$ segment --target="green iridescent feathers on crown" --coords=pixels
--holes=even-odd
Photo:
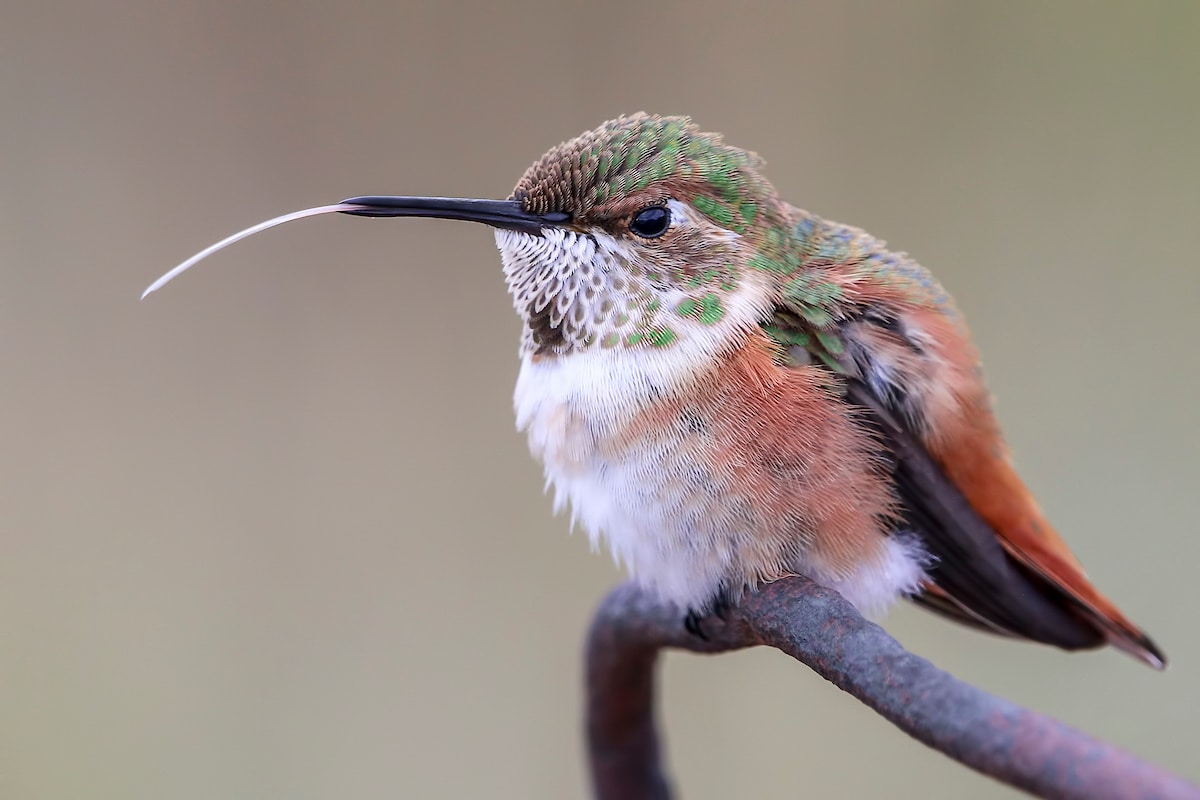
[[[953,306],[932,276],[904,254],[887,251],[885,243],[858,229],[825,220],[784,203],[762,173],[764,162],[756,154],[725,144],[720,135],[702,132],[686,117],[660,117],[641,113],[616,119],[553,148],[528,169],[511,195],[533,213],[566,212],[579,227],[607,226],[610,221],[627,217],[644,206],[673,199],[685,202],[720,227],[744,237],[744,256],[718,268],[700,269],[698,264],[682,265],[687,288],[710,284],[714,290],[732,291],[740,271],[769,273],[779,288],[780,315],[766,324],[767,332],[781,344],[805,346],[837,359],[842,353],[836,330],[839,321],[854,313],[860,286],[889,287],[902,304],[931,306],[954,317]]]
[[[761,174],[762,160],[752,153],[724,144],[721,135],[700,132],[688,117],[654,117],[642,113],[616,119],[552,149],[525,173],[511,196],[521,201],[527,210],[537,213],[560,211],[580,220],[648,190],[689,198],[695,208],[721,226],[738,233],[744,232],[762,212],[762,199],[775,197],[775,191]]]

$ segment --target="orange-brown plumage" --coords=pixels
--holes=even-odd
[[[692,390],[654,404],[621,432],[627,447],[638,447],[674,428],[674,421],[686,415],[694,427],[702,427],[706,435],[682,437],[676,454],[686,463],[707,464],[714,474],[707,496],[715,503],[744,502],[752,509],[748,533],[737,545],[754,551],[737,560],[766,567],[765,571],[751,576],[756,581],[772,580],[794,572],[798,564],[768,553],[773,550],[794,556],[802,542],[809,555],[834,574],[849,574],[881,548],[880,525],[894,517],[895,499],[879,468],[875,438],[853,420],[855,410],[837,401],[826,372],[817,366],[786,368],[779,364],[778,346],[756,332],[700,376]]]
[[[627,525],[644,525],[656,531],[650,552],[623,554],[636,567],[670,573],[674,565],[687,563],[683,580],[698,584],[693,609],[702,611],[737,599],[745,588],[800,572],[834,585],[869,610],[880,610],[892,596],[877,600],[870,575],[888,573],[898,546],[884,534],[897,523],[897,499],[889,483],[876,436],[860,423],[859,411],[839,399],[836,383],[822,366],[786,366],[778,344],[753,329],[702,370],[688,377],[677,389],[607,419],[579,408],[577,402],[552,402],[541,396],[531,425],[531,439],[547,443],[535,449],[550,470],[568,481],[582,472],[599,471],[606,476],[606,493],[632,494],[631,506],[650,500]],[[676,555],[671,564],[645,565],[663,553]],[[716,580],[711,589],[703,589],[703,578],[711,573]],[[554,369],[552,362],[530,359],[540,369]],[[906,588],[918,588],[916,569]],[[690,563],[675,551],[692,551]]]

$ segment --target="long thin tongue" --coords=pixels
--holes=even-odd
[[[264,221],[236,233],[206,248],[174,267],[152,283],[141,295],[142,299],[161,288],[176,277],[200,261],[234,243],[267,229],[295,220],[328,213],[341,212],[351,212],[365,210],[365,207],[348,203],[339,203],[292,212]]]

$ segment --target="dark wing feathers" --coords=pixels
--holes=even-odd
[[[767,332],[783,332],[781,344],[794,360],[796,343],[786,340],[798,332],[809,353],[806,363],[820,364],[840,376],[846,401],[858,408],[863,424],[870,426],[881,443],[900,504],[903,528],[917,535],[936,562],[929,570],[931,584],[914,601],[953,620],[994,633],[1025,638],[1070,650],[1097,647],[1105,643],[1105,634],[1078,614],[1073,599],[1008,555],[997,534],[927,452],[913,426],[918,423],[904,388],[878,379],[885,371],[873,369],[870,353],[856,346],[855,337],[842,335],[852,326],[866,324],[903,334],[897,327],[864,311],[862,316],[845,320],[836,336],[846,348],[840,355],[820,351],[828,337],[816,336],[786,308],[779,308]],[[874,384],[858,376],[875,376]]]
[[[1068,649],[1094,648],[1104,643],[1103,634],[1071,611],[1063,596],[1056,596],[1053,587],[1033,577],[1004,551],[994,531],[977,513],[959,489],[951,483],[916,438],[861,380],[848,378],[846,399],[864,410],[865,419],[875,429],[886,448],[906,527],[918,535],[937,562],[930,570],[931,591],[914,598],[923,605],[960,622],[995,632],[1022,637]]]

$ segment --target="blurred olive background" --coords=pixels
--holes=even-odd
[[[768,173],[789,201],[875,232],[930,265],[956,295],[973,325],[1021,470],[1099,584],[1162,643],[1174,663],[1160,675],[1113,651],[1075,655],[987,638],[905,606],[885,623],[908,646],[965,679],[1200,779],[1200,587],[1196,324],[1200,196],[1200,6],[1193,3],[619,3],[4,2],[1,38],[0,232],[0,509],[0,799],[72,798],[581,797],[586,791],[580,719],[580,645],[592,606],[621,575],[556,517],[510,415],[518,330],[488,230],[464,224],[323,217],[272,231],[229,249],[142,304],[137,294],[170,265],[235,230],[279,213],[367,192],[505,197],[526,166],[550,146],[623,112],[683,113],[768,158]],[[778,652],[756,651],[713,658],[670,654],[661,675],[669,765],[682,797],[1005,797],[1011,792],[927,750]]]

